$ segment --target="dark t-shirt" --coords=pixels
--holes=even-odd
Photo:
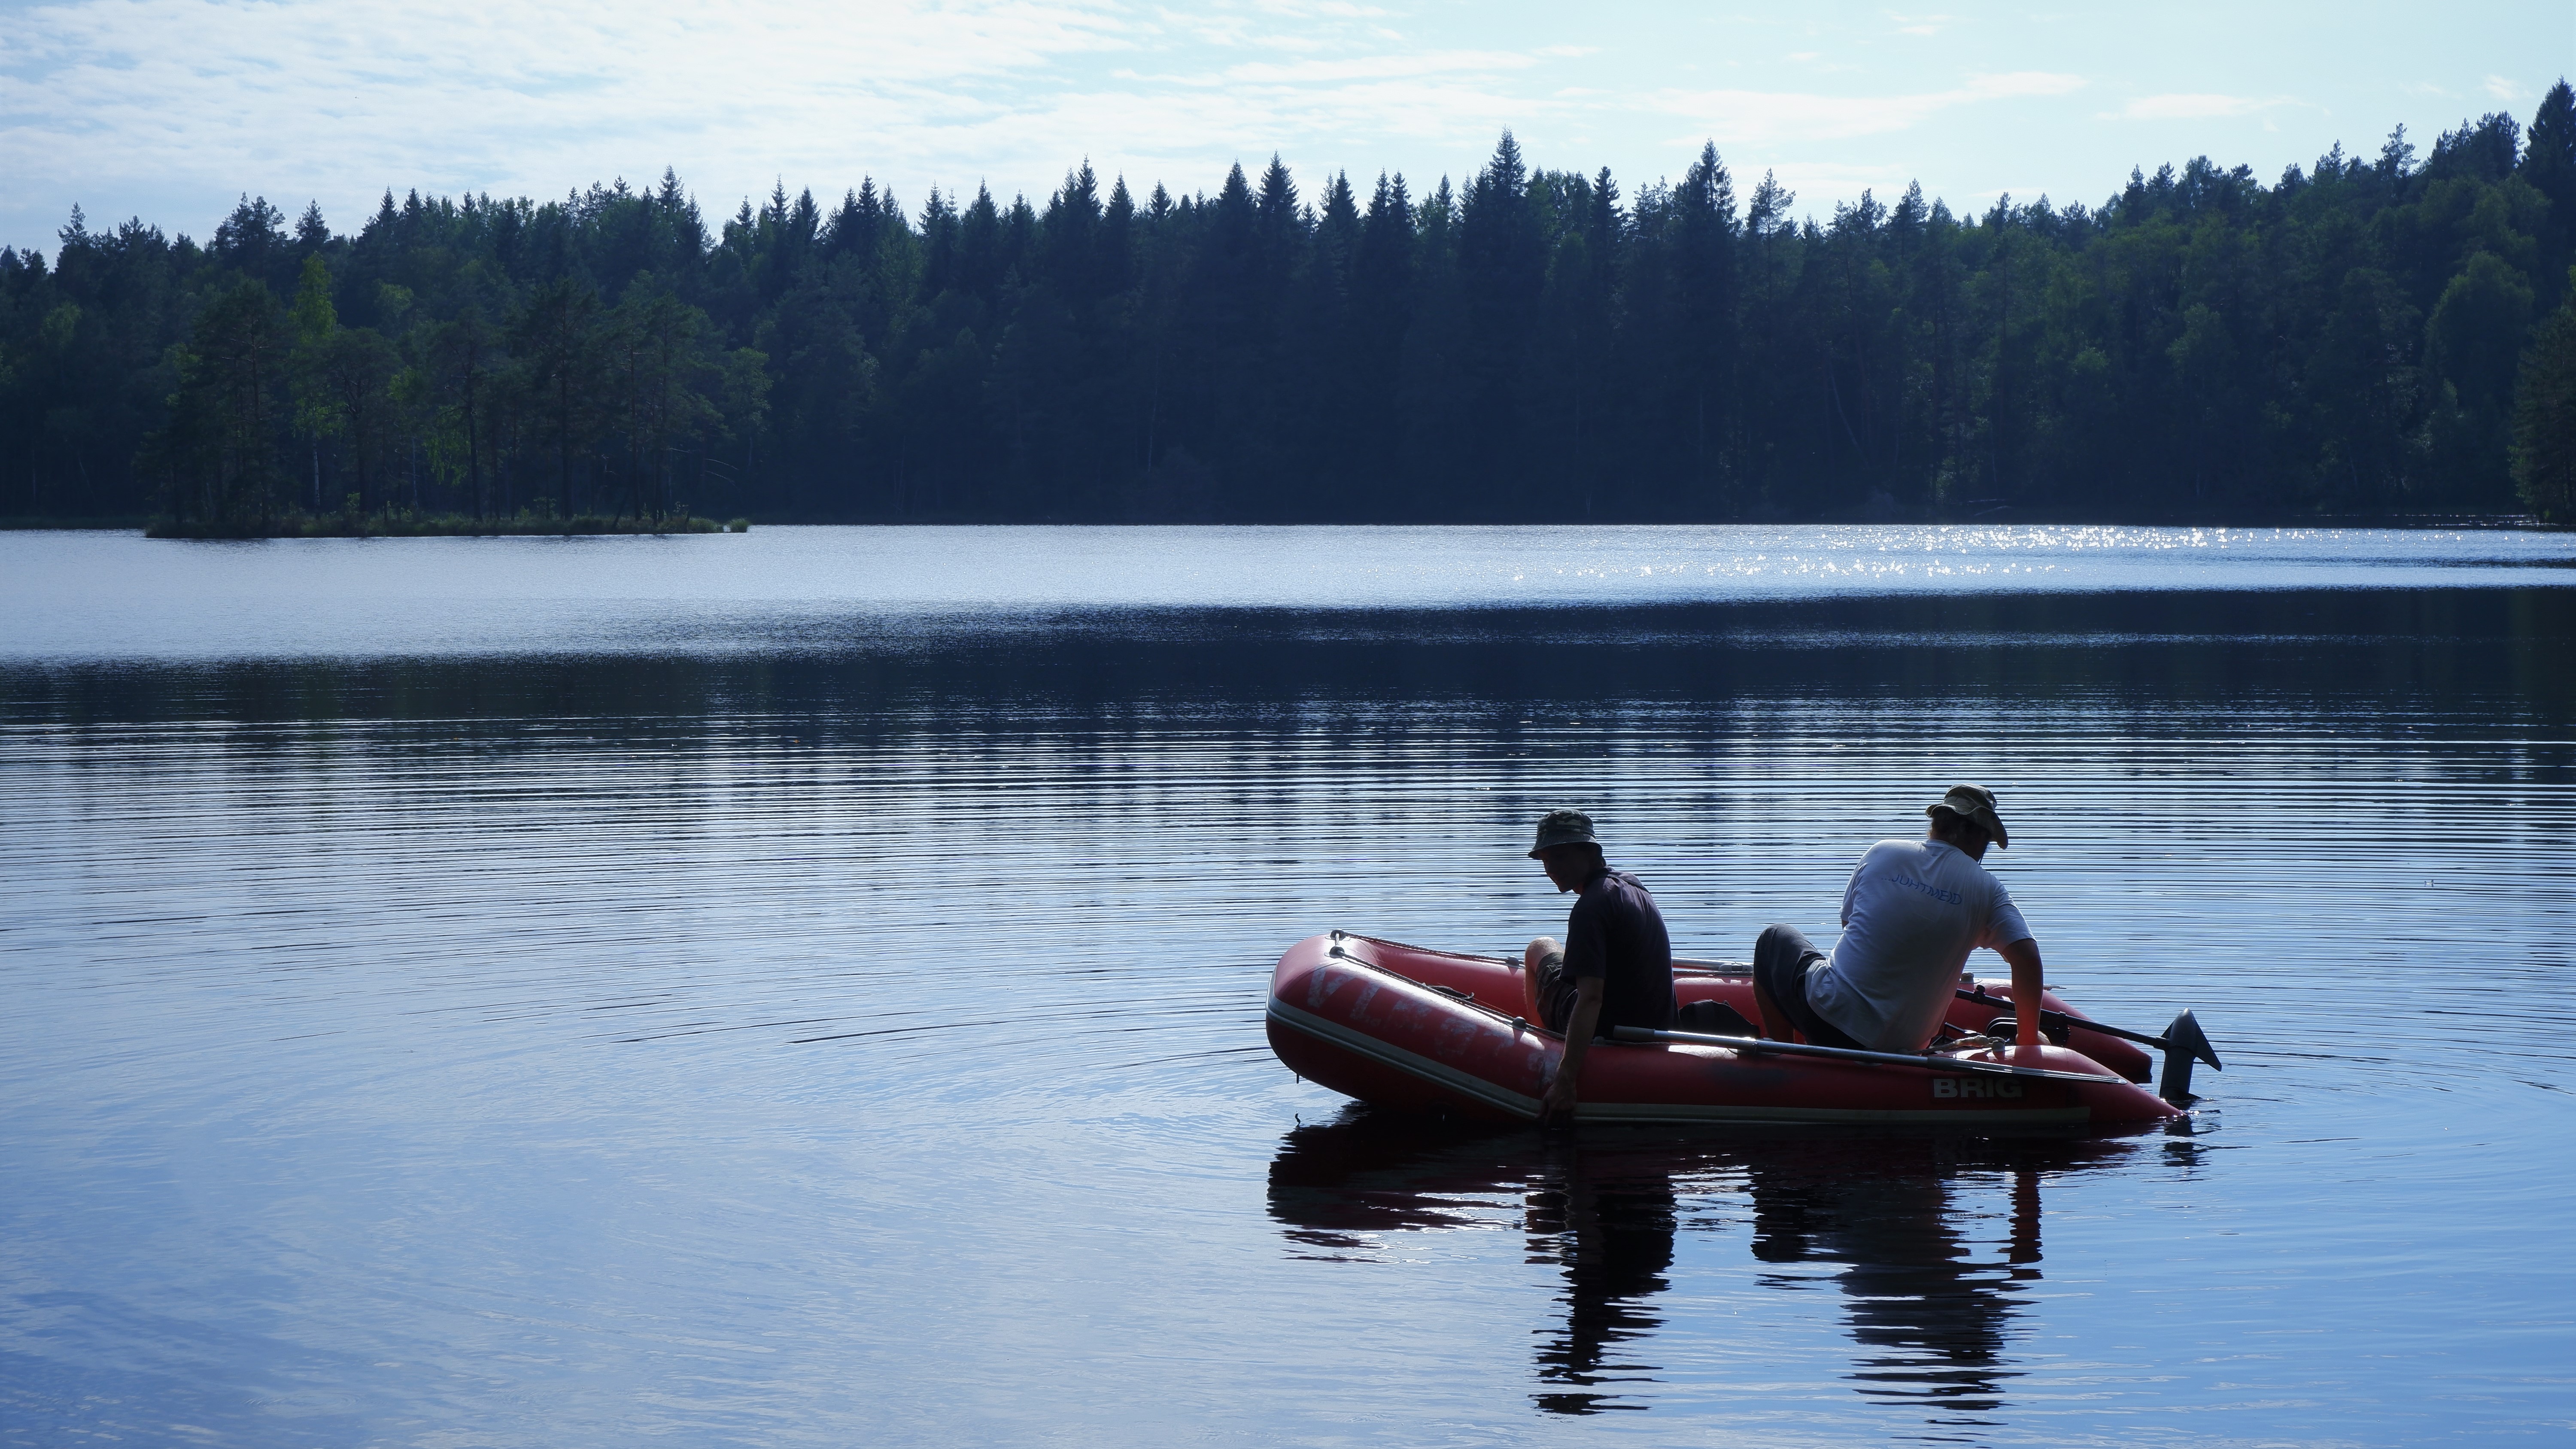
[[[1603,979],[1603,1002],[1596,1031],[1606,1037],[1616,1025],[1671,1029],[1674,1010],[1672,962],[1668,933],[1650,894],[1636,877],[1606,867],[1587,880],[1569,914],[1564,963],[1547,1006],[1548,1020],[1560,1027],[1571,1019],[1577,978],[1589,976]]]

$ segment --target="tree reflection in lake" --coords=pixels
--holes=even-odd
[[[1798,1134],[1752,1131],[1690,1137],[1643,1129],[1590,1129],[1579,1135],[1471,1129],[1352,1108],[1332,1123],[1301,1126],[1285,1137],[1270,1168],[1269,1209],[1301,1256],[1360,1261],[1380,1257],[1387,1234],[1516,1226],[1527,1235],[1530,1261],[1561,1268],[1560,1319],[1538,1329],[1535,1402],[1566,1415],[1647,1407],[1621,1386],[1653,1382],[1661,1369],[1649,1344],[1666,1318],[1656,1299],[1673,1287],[1679,1233],[1748,1226],[1758,1285],[1788,1291],[1831,1280],[1845,1296],[1845,1325],[1856,1348],[1849,1376],[1865,1396],[1916,1401],[1939,1421],[1974,1421],[2000,1407],[2015,1369],[2010,1352],[2017,1293],[2041,1275],[2041,1185],[2046,1177],[2130,1157],[2136,1144],[2120,1139]],[[2007,1187],[2010,1225],[2000,1244],[1983,1224],[1996,1185]]]

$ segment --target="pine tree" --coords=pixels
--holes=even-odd
[[[245,196],[214,232],[211,251],[220,262],[242,275],[257,278],[273,287],[284,284],[298,269],[297,257],[289,246],[284,213],[261,197]]]
[[[2424,352],[2427,375],[2438,391],[2433,425],[2451,505],[2482,511],[2504,507],[2511,486],[2507,458],[2514,416],[2515,370],[2526,340],[2535,294],[2520,272],[2495,254],[2481,251],[2449,282],[2427,320]]]
[[[396,426],[393,387],[403,365],[399,352],[384,335],[372,328],[337,328],[320,350],[317,370],[346,445],[356,484],[352,497],[359,515],[391,506],[391,496],[376,485]]]
[[[477,304],[468,301],[456,317],[441,325],[432,336],[431,355],[436,374],[462,425],[467,479],[467,512],[478,521],[486,517],[488,498],[483,468],[489,424],[489,398],[497,375],[504,365],[500,334],[490,325]]]
[[[244,277],[217,294],[200,313],[179,359],[180,387],[171,400],[169,419],[144,441],[142,458],[165,479],[165,502],[176,514],[220,525],[257,527],[271,515],[275,504],[275,397],[290,336],[273,294],[256,278]]]
[[[2517,494],[2524,505],[2541,518],[2562,523],[2576,521],[2576,278],[2571,278],[2570,299],[2536,328],[2521,361],[2514,405],[2511,467]]]
[[[556,448],[557,516],[568,521],[574,516],[571,456],[587,444],[592,430],[598,367],[598,299],[595,290],[573,279],[563,279],[534,290],[521,307],[510,330],[510,347],[518,360],[521,390],[548,425]]]
[[[332,297],[332,277],[319,253],[307,255],[289,315],[292,332],[292,383],[295,406],[295,430],[306,439],[310,474],[310,508],[318,515],[322,510],[320,442],[342,431],[341,415],[325,375],[325,360],[340,329]]]

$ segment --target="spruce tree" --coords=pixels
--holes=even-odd
[[[2576,94],[2562,77],[2544,96],[2528,129],[2524,154],[2517,174],[2549,200],[2549,212],[2538,239],[2540,244],[2534,275],[2540,280],[2542,304],[2554,304],[2576,258]]]
[[[309,201],[296,226],[296,249],[299,254],[308,258],[325,248],[331,242],[331,234],[318,205],[318,201]]]

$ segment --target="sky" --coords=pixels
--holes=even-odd
[[[930,187],[1042,198],[1084,159],[1135,187],[1214,192],[1233,160],[1253,170],[1278,153],[1310,198],[1337,169],[1364,187],[1386,169],[1425,189],[1476,171],[1508,127],[1534,166],[1612,171],[1625,189],[1678,174],[1713,140],[1745,195],[1767,169],[1818,217],[1872,188],[1885,200],[1914,179],[1958,210],[1986,209],[1999,194],[2098,204],[2138,168],[2204,155],[2270,179],[2336,144],[2371,155],[2401,122],[2421,148],[2464,119],[2501,108],[2526,123],[2545,88],[2576,70],[2576,5],[2564,0],[2394,4],[2285,0],[2028,8],[1945,1],[1939,11],[1864,5],[1552,4],[1307,0],[1177,6],[1107,0],[896,0],[830,6],[755,0],[460,0],[425,6],[410,0],[0,0],[0,244],[49,251],[75,203],[97,229],[131,216],[203,239],[243,193],[261,194],[293,216],[314,200],[337,231],[355,231],[384,190],[550,197],[621,177],[640,184],[673,167],[714,221],[779,181],[829,200],[871,175],[916,214]]]

